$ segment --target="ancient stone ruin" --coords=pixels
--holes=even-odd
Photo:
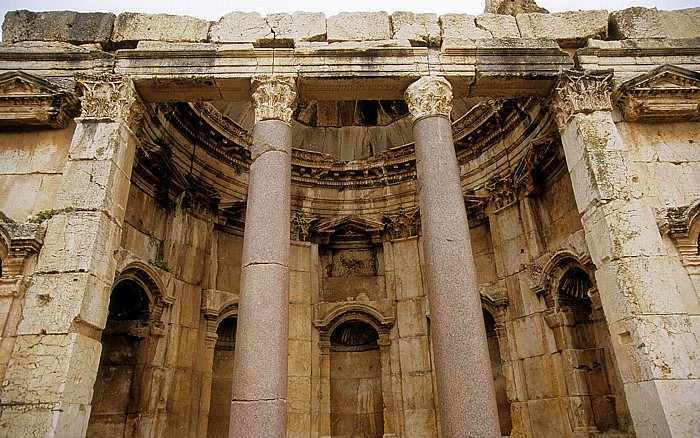
[[[584,437],[694,437],[700,427],[700,8],[669,11],[643,8],[544,14],[532,1],[489,1],[485,14],[343,13],[330,18],[318,13],[270,14],[232,12],[216,22],[170,15],[14,11],[5,15],[0,59],[0,436],[15,437]]]

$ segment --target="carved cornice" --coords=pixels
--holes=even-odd
[[[38,254],[42,246],[46,228],[44,224],[4,222],[0,222],[0,254],[3,260],[3,277],[16,277],[21,275],[24,270],[25,262],[30,255],[34,254]]]
[[[105,119],[126,124],[135,132],[139,131],[139,126],[143,118],[145,108],[138,95],[131,80],[127,76],[110,74],[90,75],[82,74],[76,76],[76,80],[83,90],[83,94],[81,98],[82,118]]]
[[[561,129],[567,124],[573,115],[583,113],[591,113],[597,111],[611,111],[611,86],[613,75],[613,70],[587,71],[566,70],[562,74],[553,101],[553,106],[556,112],[557,122]]]
[[[254,76],[251,81],[252,94],[255,111],[255,123],[265,120],[279,120],[290,125],[292,116],[297,104],[298,95],[296,91],[296,81],[294,77],[288,76],[264,76]]]
[[[381,235],[385,228],[385,224],[371,219],[359,216],[352,215],[332,219],[319,224],[315,230],[320,237],[323,244],[329,244],[333,236],[341,236],[346,238],[349,236],[356,236],[360,237],[363,235],[370,237],[372,243],[376,244],[381,242]]]
[[[452,101],[453,97],[451,84],[445,78],[438,76],[424,76],[419,79],[408,87],[404,95],[406,101],[414,121],[427,116],[442,115],[449,118],[452,108]]]
[[[624,82],[616,91],[613,99],[621,111],[626,121],[639,122],[700,121],[700,73],[671,65],[664,65]]]
[[[666,207],[657,211],[657,224],[662,235],[669,236],[676,245],[682,257],[684,264],[691,265],[700,266],[700,254],[698,250],[698,220],[700,217],[700,198],[689,205],[678,207]]]
[[[74,93],[62,89],[57,85],[41,77],[20,71],[0,73],[0,125],[30,125],[49,126],[53,128],[65,128],[71,120],[77,114],[78,100]]]

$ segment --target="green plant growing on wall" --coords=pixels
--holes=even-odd
[[[166,262],[162,260],[158,260],[154,261],[150,259],[148,259],[148,263],[153,266],[166,272],[170,272],[171,270],[167,263],[168,262]]]

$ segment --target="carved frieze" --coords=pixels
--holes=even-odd
[[[612,111],[611,100],[611,86],[613,75],[613,70],[587,71],[566,70],[562,74],[553,101],[553,106],[556,111],[557,122],[561,128],[567,124],[573,115],[581,113],[591,113],[597,111]]]
[[[77,112],[78,100],[74,93],[62,89],[57,85],[41,77],[20,71],[0,73],[0,125],[28,125],[49,126],[55,128],[65,128]]]
[[[614,95],[614,99],[626,121],[641,122],[694,121],[700,120],[700,73],[671,65],[664,65],[631,79],[620,85]]]
[[[404,95],[406,101],[413,119],[416,120],[422,117],[434,115],[442,115],[449,117],[452,110],[452,101],[453,97],[451,84],[445,78],[438,76],[424,76],[419,79],[408,87]]]
[[[82,118],[106,119],[126,124],[135,132],[139,131],[139,126],[142,121],[145,108],[138,95],[131,80],[127,77],[122,75],[102,74],[98,75],[77,75],[76,79],[83,92],[81,99]]]
[[[254,76],[251,81],[252,94],[255,111],[255,123],[265,120],[279,120],[290,125],[292,116],[297,104],[296,79],[290,76],[261,76]]]

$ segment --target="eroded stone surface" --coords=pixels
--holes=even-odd
[[[331,16],[327,21],[327,38],[328,42],[346,41],[387,40],[391,38],[389,15],[385,12],[361,13],[353,13],[343,12],[337,15]]]
[[[75,44],[98,43],[106,44],[110,39],[116,15],[109,13],[82,13],[70,11],[32,12],[25,10],[9,11],[5,16],[3,23],[3,42],[10,43],[25,41],[61,41]]]
[[[603,39],[607,36],[608,18],[608,12],[603,10],[595,11],[576,11],[547,14],[536,13],[518,14],[516,18],[521,37],[526,38],[541,38],[554,39],[563,45],[579,45],[591,38]]]
[[[612,38],[619,39],[673,38],[697,38],[700,34],[700,8],[692,8],[669,11],[659,10],[655,8],[634,7],[610,13],[610,34]]]
[[[209,21],[187,16],[180,16],[165,14],[146,14],[125,12],[118,15],[114,25],[114,29],[112,37],[112,41],[117,43],[130,41],[151,40],[177,42],[181,41],[192,42],[201,42],[207,40],[209,28]]]
[[[477,27],[489,31],[494,38],[520,38],[520,32],[514,16],[506,15],[485,13],[477,16],[475,20]]]
[[[394,12],[391,16],[391,23],[393,31],[393,39],[408,39],[412,44],[417,45],[439,46],[441,42],[441,38],[442,32],[436,14],[416,14],[409,12]]]
[[[440,16],[440,21],[443,37],[444,40],[451,39],[475,39],[492,38],[492,34],[489,32],[476,26],[474,16],[466,14],[446,14]]]

